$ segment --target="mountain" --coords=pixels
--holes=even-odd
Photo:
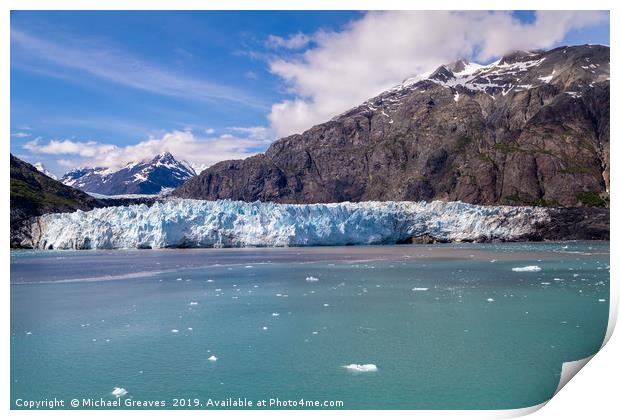
[[[24,224],[29,219],[46,213],[69,212],[77,210],[89,210],[101,205],[99,201],[85,193],[66,186],[42,173],[33,166],[11,155],[10,160],[10,206],[11,246],[19,246],[23,239],[28,237],[28,227]]]
[[[107,168],[78,168],[66,173],[60,181],[65,185],[77,188],[83,191],[108,195],[135,194],[157,194],[166,188],[175,188],[197,174],[189,164],[177,160],[168,152],[158,155],[149,161],[129,164],[117,171]]]
[[[41,162],[36,162],[33,166],[40,172],[49,177],[55,180],[58,180],[57,176],[52,173],[49,171],[47,169]]]
[[[584,45],[558,48],[549,51],[515,52],[490,65],[473,64],[462,60],[438,68],[432,73],[411,78],[329,121],[297,134],[275,141],[266,152],[241,160],[224,161],[210,167],[173,192],[174,196],[188,198],[274,201],[281,203],[319,203],[378,200],[415,201],[424,200],[461,201],[474,204],[544,205],[551,206],[607,206],[609,198],[609,104],[610,98],[609,47]]]

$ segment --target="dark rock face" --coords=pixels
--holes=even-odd
[[[518,52],[505,57],[496,64],[478,68],[462,61],[439,68],[427,78],[412,79],[323,124],[274,142],[265,153],[243,160],[221,162],[207,169],[178,188],[172,195],[186,198],[255,200],[285,203],[308,203],[376,200],[457,200],[477,204],[576,206],[605,206],[609,201],[609,50],[606,46],[560,47],[546,52]]]
[[[165,188],[175,188],[196,174],[190,165],[176,160],[169,152],[154,157],[151,161],[129,164],[117,171],[112,171],[106,168],[79,168],[66,173],[60,181],[64,184],[84,191],[107,195],[136,194],[158,194]]]
[[[71,212],[77,210],[88,210],[103,205],[98,200],[82,192],[69,187],[41,173],[33,166],[11,155],[10,160],[10,185],[11,189],[10,202],[10,219],[11,247],[19,247],[24,239],[29,236],[29,226],[28,221],[33,217],[52,212]]]

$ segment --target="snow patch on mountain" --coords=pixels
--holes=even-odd
[[[138,205],[102,208],[86,212],[48,214],[40,217],[32,225],[32,247],[42,249],[104,249],[127,248],[207,247],[313,246],[354,244],[359,245],[393,243],[424,235],[445,241],[515,240],[527,237],[538,223],[546,222],[549,216],[546,209],[531,207],[480,206],[456,202],[372,202],[299,205],[254,202],[250,203],[230,200],[207,201],[187,199],[172,199],[150,205]]]

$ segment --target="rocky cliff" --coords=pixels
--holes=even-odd
[[[220,162],[188,181],[172,194],[182,198],[254,200],[288,203],[323,203],[349,201],[388,200],[414,201],[425,200],[460,201],[476,204],[575,206],[607,206],[609,190],[609,47],[584,45],[558,48],[544,52],[516,52],[485,66],[460,61],[440,67],[433,73],[412,78],[355,108],[309,130],[274,142],[265,153],[242,160]]]

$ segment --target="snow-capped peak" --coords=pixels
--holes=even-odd
[[[192,166],[184,162],[176,160],[170,152],[165,152],[155,156],[150,160],[130,162],[123,167],[117,170],[109,168],[92,168],[70,171],[63,177],[62,182],[87,192],[108,195],[133,194],[157,194],[166,188],[175,188],[196,174]]]
[[[51,178],[55,180],[59,179],[57,177],[57,176],[52,173],[40,162],[37,162],[32,165],[38,170],[38,171]]]

